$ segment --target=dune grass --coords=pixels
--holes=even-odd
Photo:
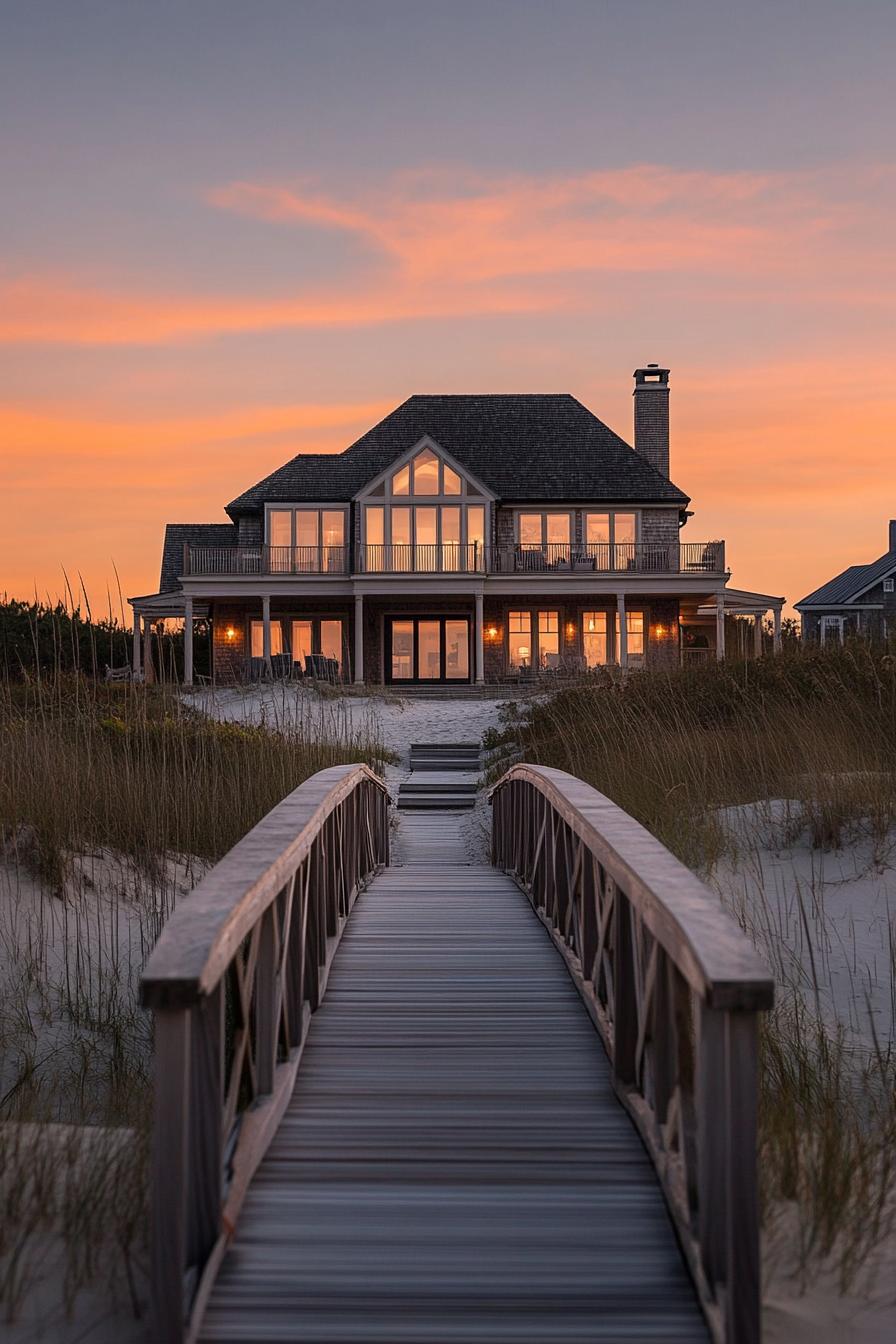
[[[825,851],[849,844],[859,835],[872,840],[876,863],[892,872],[896,817],[896,660],[889,651],[859,644],[839,650],[794,650],[778,658],[636,674],[598,673],[556,693],[509,707],[504,728],[490,737],[493,776],[507,761],[521,758],[567,770],[591,783],[646,826],[689,866],[706,876],[743,841],[732,836],[722,809],[752,803],[760,824],[773,799],[787,799],[785,829]],[[821,1023],[803,986],[781,971],[787,962],[757,939],[778,974],[776,1009],[762,1025],[760,1151],[763,1213],[767,1234],[786,1224],[790,1268],[802,1287],[822,1273],[835,1276],[840,1291],[860,1290],[871,1250],[893,1231],[896,1196],[896,1041],[880,1041],[863,1054],[847,1044],[844,1032]],[[890,996],[896,1004],[895,873],[888,956],[883,956],[875,974],[890,978]],[[758,926],[735,908],[752,937]],[[759,921],[773,931],[775,920]]]
[[[193,711],[173,687],[102,683],[72,671],[0,681],[0,1256],[0,1311],[10,1323],[50,1296],[64,1317],[86,1293],[138,1315],[145,1297],[146,1171],[150,1109],[151,1026],[137,999],[140,972],[175,901],[281,798],[321,767],[362,760],[377,765],[387,754],[366,730],[353,733],[330,704],[319,724],[311,717],[287,730],[217,722]]]

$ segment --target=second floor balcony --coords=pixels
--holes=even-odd
[[[725,571],[725,543],[721,541],[702,542],[570,543],[485,547],[480,543],[407,544],[347,546],[279,547],[265,545],[222,547],[185,546],[183,575],[187,576],[308,576],[362,574],[434,574],[557,575],[558,579],[568,575],[723,575]]]

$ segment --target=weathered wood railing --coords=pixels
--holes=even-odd
[[[711,892],[642,826],[590,786],[563,771],[524,764],[514,766],[493,788],[492,862],[515,877],[550,932],[591,1015],[610,1058],[615,1088],[634,1120],[653,1160],[714,1340],[730,1344],[756,1344],[760,1337],[760,1309],[757,1168],[757,1013],[773,1004],[773,980],[752,945]]]
[[[292,1092],[310,1016],[321,1000],[334,950],[358,892],[374,872],[388,862],[388,796],[383,783],[364,765],[345,765],[319,771],[280,803],[213,868],[170,918],[149,961],[142,980],[142,1002],[154,1012],[155,1104],[151,1176],[153,1340],[158,1344],[178,1344],[194,1339],[209,1292],[250,1180],[277,1127]]]

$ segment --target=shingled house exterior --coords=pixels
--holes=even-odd
[[[725,613],[753,615],[759,642],[761,618],[772,609],[778,643],[782,598],[728,590],[724,542],[681,540],[690,500],[669,478],[669,370],[651,364],[635,372],[633,448],[570,395],[412,396],[342,454],[301,454],[227,504],[228,523],[167,525],[158,593],[131,599],[135,615],[134,668],[141,668],[141,628],[171,616],[185,619],[185,681],[193,681],[193,620],[211,618],[214,675],[217,680],[325,672],[344,680],[405,686],[497,682],[616,663],[624,667],[674,664],[685,657],[725,656]]]
[[[896,631],[896,520],[889,520],[888,551],[869,564],[850,567],[795,604],[800,615],[803,639],[823,644],[832,641],[842,642],[845,637],[859,635],[881,640]]]

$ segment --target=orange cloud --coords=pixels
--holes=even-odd
[[[770,174],[694,172],[648,165],[565,177],[514,177],[492,180],[466,174],[422,173],[397,175],[384,189],[358,199],[340,199],[302,185],[235,182],[207,193],[210,204],[263,222],[334,230],[358,238],[375,257],[356,258],[349,276],[343,264],[330,280],[279,299],[179,294],[136,288],[129,293],[91,287],[70,276],[24,275],[0,284],[0,341],[90,344],[151,344],[226,334],[292,328],[357,326],[414,320],[600,310],[622,275],[631,300],[643,299],[636,277],[663,272],[687,286],[690,301],[755,302],[759,295],[815,303],[820,291],[837,302],[892,301],[894,266],[889,237],[895,171],[886,164],[860,170]]]

